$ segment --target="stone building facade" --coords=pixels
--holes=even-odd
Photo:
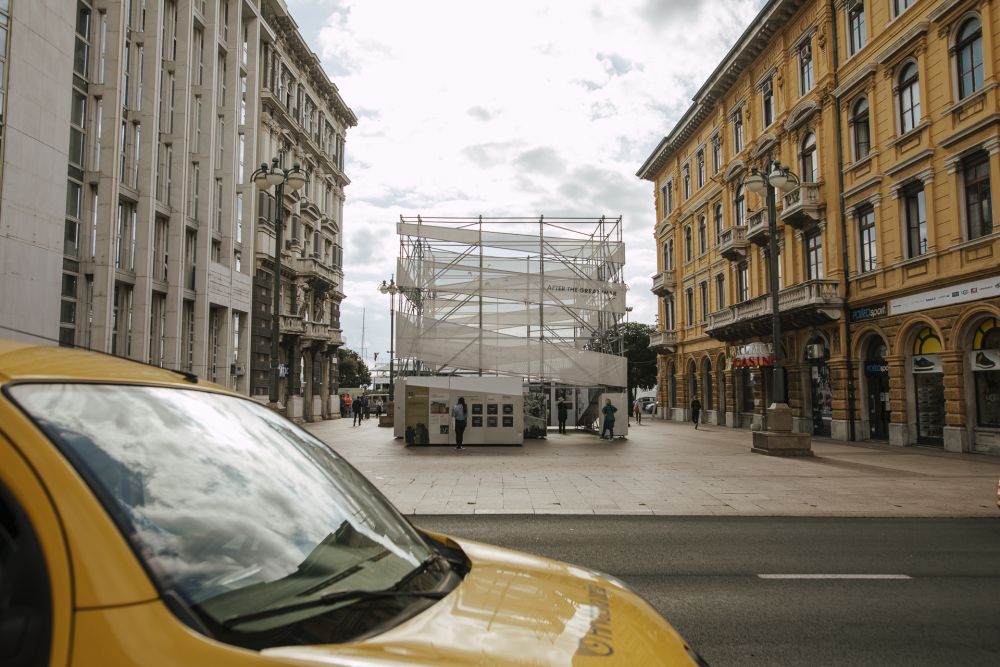
[[[299,163],[306,173],[306,186],[294,193],[284,191],[281,306],[280,321],[281,362],[288,372],[280,387],[279,398],[290,417],[308,420],[335,418],[340,415],[337,393],[337,350],[343,343],[339,309],[343,298],[343,235],[344,189],[350,182],[344,171],[346,131],[358,121],[324,72],[318,59],[308,48],[283,4],[266,2],[263,8],[264,25],[272,28],[261,36],[259,139],[256,154],[256,164],[269,164],[276,156],[287,168]],[[253,395],[267,397],[272,329],[271,319],[273,292],[276,195],[273,190],[258,194],[254,288],[253,359],[252,363]]]
[[[320,211],[308,196],[301,207],[321,228],[324,214],[328,222],[320,256],[308,255],[288,278],[307,284],[318,273],[337,286],[325,292],[341,299],[339,236],[342,232],[343,138],[354,119],[302,39],[282,0],[3,0],[0,4],[4,32],[3,85],[0,149],[3,153],[0,211],[0,335],[93,349],[190,372],[249,395],[255,394],[251,372],[253,320],[270,319],[270,310],[257,312],[254,289],[258,244],[266,246],[267,234],[256,233],[258,194],[250,179],[259,155],[275,146],[268,95],[262,92],[266,52],[275,43],[286,44],[289,57],[308,64],[320,112],[338,129],[317,139],[299,122],[282,136],[288,153],[306,163],[317,189],[338,169],[322,165],[339,159],[339,175],[333,178],[340,200]],[[311,329],[312,338],[334,347],[341,340],[335,305],[328,299],[323,304],[326,327]]]
[[[660,405],[666,418],[686,419],[691,398],[698,396],[711,422],[745,428],[762,428],[770,387],[770,297],[768,293],[767,216],[763,200],[743,187],[749,168],[774,158],[791,167],[800,182],[777,198],[779,305],[795,429],[840,439],[885,440],[898,445],[924,444],[954,451],[1000,452],[1000,238],[995,226],[996,180],[1000,175],[1000,109],[998,94],[1000,14],[992,2],[977,0],[851,0],[837,3],[771,0],[696,95],[693,105],[637,173],[654,184],[659,268],[653,290],[661,297],[659,329],[651,344],[659,353]]]

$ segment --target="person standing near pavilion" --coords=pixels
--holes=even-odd
[[[613,405],[611,399],[608,398],[605,405],[602,409],[602,413],[604,417],[601,438],[603,440],[605,431],[609,433],[608,440],[613,440],[614,435],[615,413],[617,412],[617,408]]]
[[[568,411],[569,403],[562,397],[557,404],[558,432],[562,434],[566,434],[566,423],[568,416]]]
[[[463,444],[464,433],[467,423],[467,414],[466,405],[464,397],[459,397],[457,404],[452,409],[452,415],[455,421],[456,450],[463,450]]]

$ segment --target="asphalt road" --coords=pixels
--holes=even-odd
[[[417,516],[412,520],[420,527],[567,561],[602,571],[621,578],[659,610],[713,666],[776,665],[1000,665],[1000,519],[927,519],[581,516],[476,516]],[[783,575],[841,575],[837,578],[787,578]],[[894,575],[900,578],[846,578],[842,575]]]

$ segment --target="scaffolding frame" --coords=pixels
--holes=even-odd
[[[401,241],[395,280],[404,298],[397,315],[397,350],[405,372],[464,373],[520,375],[532,383],[555,383],[585,386],[625,387],[626,368],[619,325],[625,316],[626,290],[623,273],[625,259],[622,218],[512,217],[418,217],[401,217],[396,229]]]

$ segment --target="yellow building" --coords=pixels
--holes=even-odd
[[[779,299],[784,357],[795,430],[839,438],[942,446],[951,451],[1000,451],[1000,233],[994,232],[992,207],[1000,168],[1000,113],[997,72],[1000,67],[1000,10],[989,0],[861,0],[830,2],[773,0],[766,5],[695,96],[693,105],[644,163],[637,175],[655,184],[657,214],[655,238],[661,252],[652,290],[661,297],[659,331],[650,344],[659,352],[661,414],[671,419],[687,419],[693,397],[699,400],[709,423],[760,429],[770,397],[771,307],[768,285],[768,220],[763,199],[747,191],[743,183],[751,168],[762,168],[773,158],[790,167],[799,182],[777,197]]]

